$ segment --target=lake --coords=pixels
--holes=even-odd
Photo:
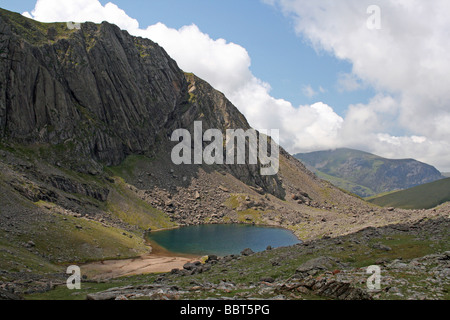
[[[223,256],[233,254],[238,254],[246,248],[250,248],[255,252],[264,251],[269,245],[273,248],[292,245],[302,242],[290,231],[282,228],[259,226],[240,224],[215,224],[209,225],[190,226],[167,230],[151,232],[147,234],[147,239],[151,242],[170,252],[174,253],[198,255],[207,255],[214,254],[219,256]]]

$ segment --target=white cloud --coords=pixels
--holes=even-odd
[[[347,92],[355,91],[362,88],[364,86],[361,82],[354,74],[350,73],[342,73],[338,75],[338,90],[341,92],[349,91]]]
[[[189,72],[193,72],[198,76],[205,79],[215,87],[227,94],[229,94],[237,91],[251,81],[253,77],[249,69],[251,61],[247,51],[242,47],[233,43],[230,43],[223,39],[212,40],[207,34],[201,32],[196,25],[184,26],[178,30],[170,28],[161,23],[157,23],[144,30],[131,30],[132,34],[149,38],[163,46],[168,53],[175,59],[183,70]]]
[[[74,1],[38,0],[35,8],[31,13],[32,18],[42,21],[74,21],[81,22],[89,20],[95,22],[107,21],[114,23],[127,30],[131,34],[149,38],[163,46],[184,71],[192,72],[211,83],[214,87],[223,92],[240,110],[247,118],[252,126],[258,129],[281,129],[281,144],[291,151],[310,150],[322,147],[335,147],[337,135],[343,121],[330,107],[322,103],[296,108],[288,101],[273,98],[270,94],[270,85],[256,78],[250,71],[251,60],[246,50],[240,46],[222,39],[212,39],[195,25],[185,26],[177,30],[160,23],[141,29],[137,21],[129,17],[121,10],[111,3],[102,6],[98,0],[81,0]],[[318,94],[311,86],[308,93],[312,96]],[[317,91],[324,93],[325,89],[321,87]]]
[[[422,0],[380,0],[375,2],[381,8],[381,30],[369,30],[366,23],[368,18],[367,8],[374,3],[372,0],[350,0],[344,1],[322,0],[311,1],[305,0],[274,0],[269,2],[278,5],[286,14],[294,20],[295,30],[319,51],[327,51],[339,58],[350,62],[353,66],[352,73],[339,76],[338,85],[342,91],[351,91],[368,84],[392,100],[389,105],[395,109],[394,113],[387,113],[371,103],[366,106],[350,107],[342,130],[353,131],[355,136],[360,136],[361,143],[366,139],[367,149],[396,156],[416,157],[420,159],[426,159],[446,170],[450,169],[450,149],[448,149],[450,132],[450,61],[447,56],[450,49],[449,35],[450,23],[448,16],[450,9],[450,2],[446,0],[429,0],[425,6]],[[411,133],[409,137],[397,137],[388,134],[387,128],[382,125],[387,122],[395,123],[398,128]],[[372,132],[371,137],[367,136],[362,132]],[[425,141],[416,137],[426,137]],[[364,130],[364,124],[369,127]]]
[[[250,70],[251,60],[245,48],[222,39],[213,39],[194,25],[185,26],[177,30],[160,23],[141,29],[138,22],[111,2],[103,6],[98,0],[38,0],[35,9],[27,15],[41,21],[87,21],[100,22],[105,20],[118,25],[132,34],[149,38],[163,46],[185,71],[193,72],[209,82],[228,97],[245,115],[253,127],[261,129],[277,128],[281,130],[281,144],[291,152],[299,152],[347,146],[375,152],[383,156],[402,157],[413,157],[440,166],[442,170],[450,171],[450,151],[448,138],[450,134],[450,90],[450,61],[447,57],[450,47],[448,39],[450,2],[443,0],[430,0],[425,7],[420,0],[377,1],[381,8],[382,30],[368,30],[366,26],[367,15],[366,10],[373,0],[350,0],[346,1],[324,0],[262,0],[270,4],[276,4],[294,19],[296,31],[309,41],[316,49],[330,52],[340,59],[352,62],[353,68],[352,73],[340,76],[338,84],[342,90],[352,91],[369,84],[380,91],[369,103],[350,106],[344,118],[336,114],[331,107],[320,102],[296,108],[288,101],[273,98],[270,94],[270,85],[254,76]],[[392,134],[400,124],[411,136],[398,137]],[[312,97],[325,90],[306,86],[304,92]]]
[[[137,20],[129,17],[125,12],[116,5],[110,2],[104,6],[97,0],[67,0],[63,1],[57,0],[37,0],[34,10],[30,13],[25,11],[24,15],[42,22],[52,22],[65,21],[84,22],[89,21],[99,23],[106,21],[117,25],[121,28],[127,30],[134,30],[139,28],[139,24]]]
[[[317,92],[310,86],[312,85],[307,85],[302,88],[302,92],[306,97],[311,98],[312,98],[317,95]]]
[[[317,91],[310,85],[306,85],[302,87],[302,91],[303,95],[310,99],[311,99],[316,96],[320,93],[325,93],[326,91],[321,85],[317,90]]]

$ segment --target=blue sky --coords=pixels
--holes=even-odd
[[[347,147],[368,151],[388,158],[413,158],[433,165],[443,171],[450,171],[450,63],[447,54],[450,50],[450,0],[428,0],[425,6],[422,0],[339,0],[222,0],[109,0],[0,0],[1,7],[24,14],[39,21],[108,21],[118,25],[132,34],[150,38],[163,46],[185,71],[196,73],[226,95],[256,129],[280,129],[280,145],[292,153]],[[376,20],[378,28],[370,28],[367,22]],[[378,14],[367,12],[375,4]]]
[[[169,27],[178,29],[185,25],[196,24],[202,32],[209,34],[213,39],[222,38],[242,46],[247,50],[252,60],[251,71],[255,76],[271,85],[271,95],[277,98],[281,98],[289,101],[295,106],[309,104],[319,100],[334,107],[335,111],[343,117],[349,104],[358,103],[367,103],[369,98],[373,95],[373,90],[368,89],[351,92],[342,92],[338,90],[337,81],[339,73],[351,73],[351,64],[337,59],[328,53],[324,52],[316,52],[305,39],[295,34],[292,22],[279,10],[258,0],[228,0],[224,1],[196,0],[185,1],[175,0],[112,0],[130,16],[138,20],[141,28],[161,22]],[[1,0],[0,3],[3,8],[21,13],[26,11],[31,12],[35,6],[36,0]],[[313,98],[304,95],[303,88],[307,86],[311,86],[317,93]],[[104,5],[110,1],[99,1]],[[319,87],[324,88],[324,92],[320,92]]]

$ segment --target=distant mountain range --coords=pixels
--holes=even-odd
[[[393,207],[407,209],[429,209],[437,206],[450,200],[450,178],[446,178],[437,181],[412,188],[391,193],[368,200],[369,202],[386,207]]]
[[[371,197],[383,193],[406,189],[445,178],[437,169],[430,165],[411,159],[402,159],[400,160],[388,159],[369,153],[357,150],[344,148],[335,150],[296,154],[295,157],[303,162],[306,166],[317,174],[321,178],[328,181],[341,188],[362,197]]]

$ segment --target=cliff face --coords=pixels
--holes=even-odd
[[[14,13],[2,10],[0,14],[0,51],[3,57],[0,61],[0,138],[6,141],[30,145],[47,145],[62,151],[52,160],[74,170],[96,173],[100,172],[103,166],[119,165],[127,155],[140,154],[152,156],[170,153],[171,144],[169,140],[173,130],[180,128],[193,129],[193,121],[202,121],[204,131],[210,128],[221,129],[250,129],[244,116],[221,94],[204,81],[191,74],[185,74],[160,46],[150,40],[131,36],[117,27],[106,22],[99,25],[91,23],[81,24],[81,30],[69,29],[65,23],[42,24]],[[259,165],[226,166],[229,172],[246,183],[256,187],[260,187],[282,198],[284,194],[277,177],[266,177],[259,175]]]
[[[186,98],[187,83],[183,73],[161,47],[149,40],[132,37],[117,27],[108,23],[98,25],[91,23],[82,24],[81,30],[69,30],[65,24],[42,24],[2,10],[0,15],[1,51],[4,57],[0,62],[0,136],[17,142],[32,143],[66,144],[68,148],[73,147],[72,153],[95,159],[107,165],[118,164],[130,153],[144,153],[151,150],[171,114]]]

